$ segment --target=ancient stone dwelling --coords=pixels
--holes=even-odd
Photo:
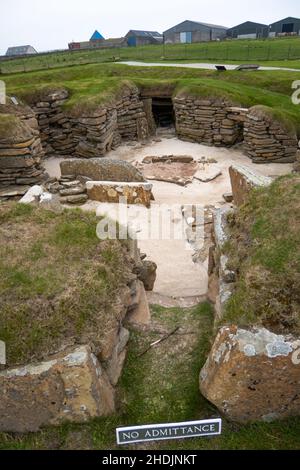
[[[29,99],[28,103],[0,105],[0,199],[24,195],[31,186],[44,182],[46,189],[57,187],[63,203],[85,203],[88,198],[103,202],[118,202],[120,194],[127,196],[129,203],[142,204],[149,208],[153,199],[152,185],[148,183],[138,169],[127,163],[105,159],[105,155],[125,142],[136,141],[145,142],[161,126],[173,127],[178,138],[185,141],[219,147],[243,146],[245,154],[255,163],[292,163],[299,156],[297,131],[276,117],[271,109],[263,106],[255,106],[249,109],[235,106],[228,100],[220,98],[187,96],[179,93],[174,96],[164,90],[142,91],[133,85],[126,85],[113,102],[88,109],[67,108],[69,96],[67,89],[49,90]],[[105,352],[95,351],[87,344],[61,352],[45,362],[2,371],[0,375],[0,383],[5,391],[1,414],[5,417],[0,424],[2,431],[37,431],[41,426],[60,423],[66,420],[83,422],[91,418],[113,413],[115,409],[115,389],[125,360],[129,331],[123,326],[124,319],[143,324],[149,322],[150,314],[145,290],[153,290],[156,273],[156,264],[145,260],[134,245],[130,278],[120,297],[120,317],[108,336]],[[299,344],[298,339],[273,334],[265,329],[250,331],[224,327],[219,331],[206,364],[200,374],[200,388],[203,394],[231,419],[243,422],[259,419],[267,420],[298,413],[299,407],[294,391],[299,369],[289,362]],[[222,254],[222,247],[226,240],[224,226],[224,214],[221,209],[214,214],[214,243],[209,248],[209,273],[218,287],[218,294],[215,300],[216,322],[222,319],[224,305],[230,296],[235,273],[227,269],[227,260]],[[256,178],[244,169],[230,168],[234,202],[236,206],[242,205],[250,187],[270,185],[270,178]],[[268,376],[264,377],[263,387],[259,388],[259,407],[254,404],[258,384],[255,370],[259,370],[261,362],[260,354],[281,379],[281,385],[273,403],[266,401]],[[50,182],[41,164],[42,160],[50,156],[63,156],[71,158],[61,164],[61,179]],[[10,400],[17,388],[21,392],[23,401]],[[227,392],[234,382],[234,395]],[[82,174],[77,167],[80,158]],[[288,386],[290,379],[294,381],[292,387]],[[236,393],[242,398],[237,402]],[[277,381],[272,377],[274,388]]]
[[[117,147],[123,142],[134,140],[143,141],[155,133],[156,126],[174,125],[179,139],[215,146],[231,146],[242,142],[246,153],[255,163],[272,162],[286,163],[295,161],[298,144],[296,132],[292,127],[288,128],[273,116],[271,109],[257,105],[251,109],[239,108],[220,98],[195,98],[178,94],[174,97],[162,90],[151,93],[146,91],[140,92],[135,85],[123,87],[122,92],[113,103],[102,105],[90,110],[65,110],[64,106],[68,99],[68,91],[64,89],[54,90],[30,99],[28,105],[15,105],[11,103],[6,106],[0,105],[0,121],[1,125],[0,140],[0,183],[2,188],[13,187],[12,193],[23,194],[26,186],[39,182],[43,177],[43,171],[40,166],[41,159],[48,155],[66,156],[84,158],[103,157],[109,151]]]

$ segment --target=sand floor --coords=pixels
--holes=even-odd
[[[231,187],[228,169],[231,164],[236,163],[250,167],[256,172],[268,176],[275,176],[289,173],[293,165],[285,164],[253,164],[249,158],[243,154],[242,148],[231,149],[208,147],[200,144],[184,142],[173,137],[171,138],[164,138],[159,142],[154,141],[146,145],[124,145],[109,153],[107,157],[115,159],[121,159],[132,163],[141,162],[145,156],[182,155],[189,155],[198,160],[204,157],[216,160],[215,167],[219,168],[223,173],[211,182],[202,182],[195,180],[185,187],[170,183],[151,181],[156,204],[176,205],[176,216],[172,219],[174,224],[179,223],[179,219],[182,217],[178,210],[179,205],[189,204],[212,205],[219,208],[224,203],[222,195],[227,192],[231,192]],[[207,272],[207,261],[202,264],[195,264],[192,260],[193,251],[184,239],[180,240],[143,239],[139,241],[139,246],[142,252],[146,253],[148,258],[156,262],[158,266],[157,273],[157,278],[154,289],[154,295],[159,294],[166,297],[183,298],[197,298],[206,294],[208,281]],[[86,210],[94,210],[99,214],[109,214],[112,218],[116,217],[115,213],[117,209],[114,204],[102,204],[94,201],[90,201],[81,207]],[[44,165],[50,176],[60,176],[59,163],[64,159],[55,157],[45,160]],[[130,217],[137,222],[136,207],[130,206]],[[138,226],[138,237],[143,238],[144,230]],[[148,210],[142,207],[140,214],[144,214]]]

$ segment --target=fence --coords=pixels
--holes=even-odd
[[[138,47],[131,47],[85,50],[71,51],[67,50],[33,55],[32,56],[10,59],[4,58],[0,59],[0,73],[4,74],[48,69],[67,66],[122,61],[214,61],[235,62],[280,61],[300,59],[300,40],[297,38],[286,40],[244,41],[230,41],[193,44],[157,45]]]

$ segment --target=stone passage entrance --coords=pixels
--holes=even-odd
[[[175,114],[173,105],[172,98],[152,97],[152,111],[155,122],[157,127],[173,127],[175,124]]]

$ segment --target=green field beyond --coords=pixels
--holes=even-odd
[[[7,93],[22,98],[30,104],[39,95],[43,96],[43,91],[64,86],[69,92],[70,98],[65,105],[67,110],[78,115],[85,110],[90,110],[105,102],[114,100],[124,85],[137,85],[141,90],[146,89],[150,90],[153,97],[163,86],[170,95],[178,94],[205,97],[218,97],[229,100],[233,104],[245,107],[249,107],[260,104],[272,108],[276,117],[296,127],[300,136],[300,106],[293,104],[292,99],[293,90],[292,85],[295,80],[300,79],[300,73],[284,71],[263,71],[241,72],[235,71],[219,72],[215,70],[208,70],[174,67],[135,67],[119,64],[92,64],[17,74],[5,75],[4,77],[7,87]]]
[[[300,68],[300,38],[283,38],[279,39],[259,40],[230,40],[219,42],[209,42],[193,44],[159,45],[106,49],[57,52],[25,58],[18,58],[0,61],[0,73],[6,73],[23,72],[75,65],[120,61],[183,62],[212,62],[235,63],[257,63],[261,65]]]

